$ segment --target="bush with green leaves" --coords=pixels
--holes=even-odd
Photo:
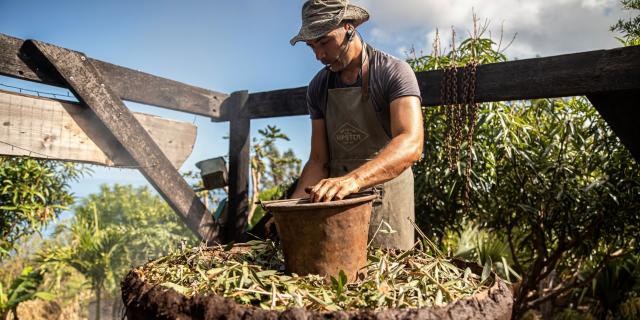
[[[39,231],[58,216],[64,210],[73,203],[73,195],[70,190],[69,183],[76,180],[89,170],[85,167],[66,162],[39,160],[23,157],[14,157],[0,156],[0,260],[5,258],[14,251],[19,241]]]
[[[590,313],[599,318],[634,319],[640,318],[640,301],[638,296],[640,293],[640,255],[629,255],[618,259],[608,262],[597,275],[589,286],[574,292],[575,298],[580,304],[584,301],[591,306]],[[585,270],[586,273],[592,270]]]
[[[125,239],[122,235],[125,228],[118,226],[113,226],[101,228],[97,219],[98,214],[94,206],[93,213],[93,218],[79,215],[74,218],[74,222],[69,229],[69,243],[65,246],[55,247],[47,249],[42,253],[41,260],[45,268],[55,271],[68,266],[73,268],[83,275],[91,284],[96,296],[96,309],[100,310],[103,290],[117,288],[117,273],[122,272],[127,263],[126,256],[127,251]],[[99,311],[96,316],[99,318]]]
[[[197,239],[162,198],[145,187],[135,188],[130,185],[116,185],[112,186],[102,185],[99,193],[88,195],[75,209],[75,215],[68,224],[62,226],[56,230],[57,243],[52,243],[40,253],[40,260],[52,273],[71,266],[86,277],[95,293],[98,304],[105,292],[112,297],[118,296],[120,282],[132,266],[142,264],[149,260],[166,254],[182,246],[192,246],[197,243]]]
[[[37,298],[47,300],[54,298],[52,294],[48,292],[38,290],[43,281],[43,270],[35,270],[30,266],[24,268],[20,275],[12,281],[10,285],[6,286],[0,282],[0,319],[9,319],[9,313],[12,312],[14,319],[17,319],[17,308],[20,303]]]
[[[424,157],[414,167],[416,190],[416,215],[421,228],[441,239],[449,232],[461,232],[466,221],[472,221],[501,241],[508,243],[513,269],[523,277],[516,293],[514,315],[518,316],[528,309],[535,308],[548,301],[565,297],[575,288],[588,286],[601,268],[612,260],[638,250],[636,241],[640,236],[640,167],[588,101],[582,97],[560,99],[548,99],[480,104],[474,137],[470,154],[464,141],[461,150],[461,157],[453,171],[449,169],[444,136],[447,129],[444,107],[425,108],[424,112],[425,138]],[[501,51],[491,39],[465,39],[457,52],[457,60],[461,65],[472,59],[482,62],[504,61]],[[418,72],[448,65],[452,59],[452,52],[437,57],[432,55],[409,60]],[[463,210],[464,175],[467,157],[474,157],[470,183],[470,211]],[[588,275],[583,272],[587,263],[595,267]],[[544,283],[553,283],[552,287],[541,289]]]
[[[300,174],[301,160],[297,158],[291,149],[281,152],[276,145],[277,140],[289,141],[289,137],[281,131],[278,127],[269,125],[266,128],[258,130],[259,137],[254,137],[252,149],[253,154],[251,160],[252,171],[257,173],[256,178],[256,182],[260,190],[270,189],[280,186]]]
[[[81,200],[79,205],[74,209],[76,217],[83,217],[92,221],[94,207],[98,214],[98,223],[102,228],[123,227],[122,234],[127,237],[127,247],[129,251],[127,260],[132,264],[141,264],[152,258],[156,258],[167,253],[170,248],[176,248],[183,242],[190,245],[195,245],[198,241],[178,216],[160,196],[145,187],[134,187],[130,185],[122,185],[116,184],[111,186],[102,185],[98,193],[92,194]]]
[[[299,175],[301,167],[301,160],[297,158],[295,154],[291,149],[281,152],[276,145],[277,140],[282,140],[289,141],[289,137],[281,131],[278,127],[269,125],[266,128],[258,130],[259,136],[253,138],[251,162],[251,175],[252,193],[248,221],[250,225],[256,224],[265,213],[260,206],[255,203],[259,200],[268,200],[275,199],[284,195],[285,191],[295,178]]]

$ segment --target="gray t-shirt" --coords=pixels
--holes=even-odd
[[[406,62],[392,56],[367,45],[367,52],[370,60],[369,75],[369,87],[371,99],[376,112],[380,113],[380,119],[384,119],[382,124],[386,132],[390,133],[390,124],[388,123],[390,108],[390,104],[394,99],[405,96],[416,96],[420,98],[420,90],[414,72]],[[311,119],[322,119],[325,117],[327,96],[328,89],[348,87],[361,87],[361,78],[359,74],[357,81],[352,85],[344,85],[337,74],[323,67],[311,81],[308,87],[306,100]]]

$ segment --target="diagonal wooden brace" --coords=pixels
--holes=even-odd
[[[637,120],[640,119],[640,89],[633,90],[606,92],[587,94],[587,97],[620,140],[623,145],[628,149],[636,161],[640,163],[640,127]]]
[[[219,242],[220,227],[213,219],[211,214],[181,175],[174,167],[143,127],[136,119],[132,113],[105,83],[100,74],[90,60],[84,54],[41,42],[32,40],[35,51],[43,55],[66,82],[69,88],[83,104],[89,107],[109,130],[113,137],[118,141],[137,163],[141,172],[173,209],[190,229],[199,237],[208,243]]]

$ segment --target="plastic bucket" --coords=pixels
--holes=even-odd
[[[368,230],[372,207],[372,202],[378,195],[365,194],[353,196],[342,200],[319,203],[311,203],[306,199],[279,200],[262,202],[263,207],[274,214],[276,226],[282,245],[287,271],[301,275],[314,274],[337,277],[341,270],[345,272],[349,281],[354,281],[357,277],[358,270],[367,265],[367,248]]]

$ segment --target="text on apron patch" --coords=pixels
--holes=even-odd
[[[335,132],[334,137],[335,141],[343,148],[348,151],[352,150],[362,142],[366,140],[369,136],[366,132],[347,122],[346,122]]]

